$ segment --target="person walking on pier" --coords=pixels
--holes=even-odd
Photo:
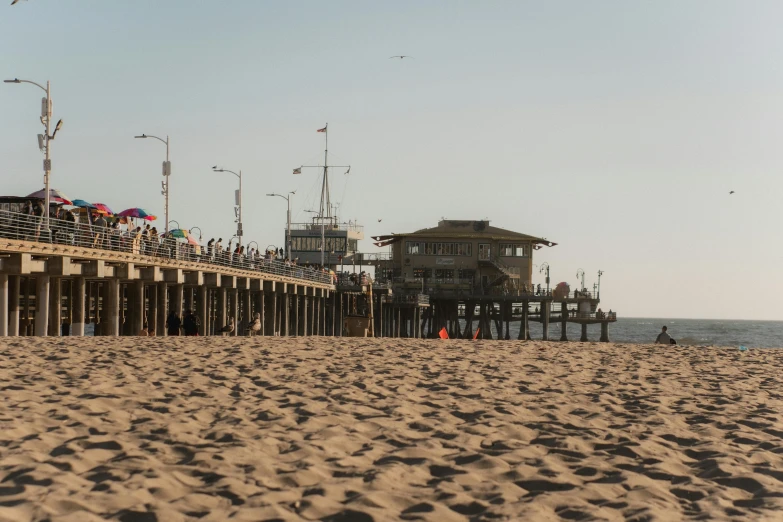
[[[105,219],[101,213],[93,223],[95,236],[94,239],[93,248],[104,248],[104,244],[106,231],[107,223]]]
[[[167,334],[170,336],[180,336],[180,329],[182,322],[176,312],[172,310],[169,315],[166,321]]]

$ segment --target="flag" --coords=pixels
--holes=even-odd
[[[447,331],[445,327],[441,329],[439,333],[439,337],[442,339],[449,339],[449,336]]]
[[[325,132],[327,131],[327,127],[325,126],[326,127],[317,130],[317,132]]]
[[[300,174],[301,174],[301,168],[297,168],[293,169],[293,175]]]

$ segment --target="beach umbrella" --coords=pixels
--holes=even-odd
[[[199,242],[198,241],[194,236],[188,234],[187,241],[190,245],[200,246]]]
[[[108,215],[112,215],[115,213],[108,206],[102,203],[96,203],[92,206],[98,211],[104,213]]]
[[[150,221],[157,219],[156,216],[152,215],[148,213],[143,209],[139,208],[132,208],[122,211],[116,215],[122,217],[141,218]]]
[[[183,229],[174,229],[170,231],[169,232],[169,236],[176,238],[188,238],[189,234],[187,230]]]
[[[61,203],[67,205],[73,205],[70,199],[57,189],[50,189],[49,192],[50,201],[55,202]],[[46,193],[45,188],[28,195],[29,198],[45,199]]]
[[[73,206],[89,209],[95,209],[96,207],[90,203],[84,200],[78,199],[74,199],[71,204]]]

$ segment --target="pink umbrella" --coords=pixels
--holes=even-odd
[[[109,215],[113,215],[115,213],[108,207],[109,206],[102,203],[93,203],[93,205],[97,210],[105,213]]]

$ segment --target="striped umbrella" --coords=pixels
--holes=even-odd
[[[50,189],[49,192],[50,201],[61,203],[67,205],[73,205],[70,199],[57,189]],[[45,199],[46,193],[45,188],[28,195],[29,198]]]
[[[78,199],[76,199],[71,202],[72,206],[74,206],[89,209],[95,209],[96,207],[90,203],[84,200]]]
[[[139,208],[131,208],[123,211],[117,214],[117,216],[122,217],[141,218],[150,221],[157,219],[156,216],[150,214],[143,209]]]
[[[114,213],[112,209],[106,205],[102,203],[94,203],[93,205],[95,209],[99,211],[108,215],[113,215]]]

